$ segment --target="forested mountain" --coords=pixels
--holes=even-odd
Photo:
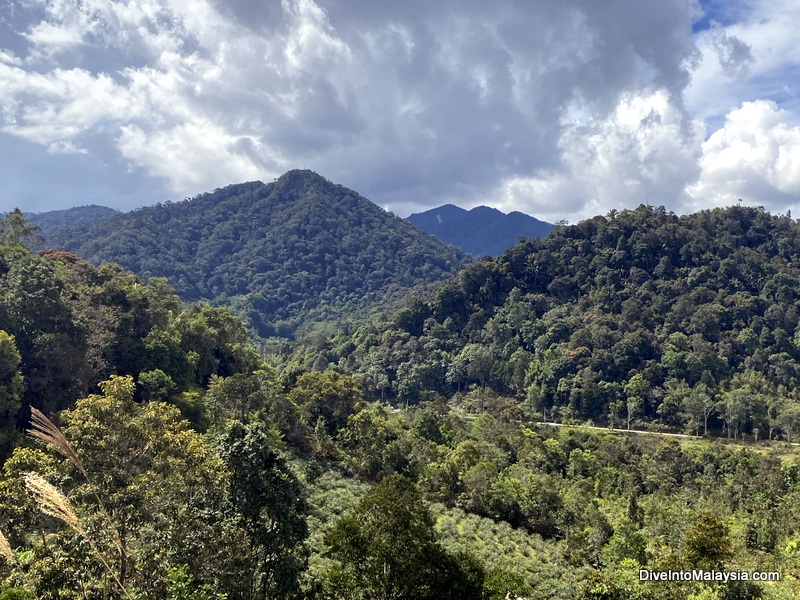
[[[39,213],[25,213],[25,219],[32,224],[39,227],[41,235],[45,237],[61,237],[68,235],[65,231],[61,232],[58,230],[68,230],[76,228],[89,226],[119,213],[117,210],[99,205],[90,205],[61,210],[56,210]]]
[[[143,281],[116,265],[95,266],[63,250],[33,254],[22,245],[36,233],[16,210],[0,221],[0,403],[4,465],[0,477],[0,599],[316,600],[390,598],[502,600],[512,597],[594,600],[787,599],[800,597],[800,581],[792,575],[800,562],[800,456],[790,444],[755,440],[759,414],[787,439],[800,420],[791,389],[797,319],[794,264],[800,248],[797,223],[753,209],[714,210],[683,217],[642,207],[558,229],[546,239],[517,245],[499,258],[470,264],[432,296],[403,309],[383,326],[364,324],[329,341],[318,335],[304,341],[279,373],[252,347],[241,322],[221,307],[183,305],[161,277]],[[671,423],[702,431],[701,419],[710,406],[710,431],[747,441],[663,438],[536,423],[546,406],[548,416],[577,421],[605,413],[618,426],[626,411],[635,425]],[[641,570],[734,572],[731,581],[641,581]],[[778,573],[780,580],[754,581],[740,578],[754,571]]]
[[[48,240],[50,244],[76,253],[97,264],[106,261],[116,262],[145,278],[166,276],[183,300],[208,299],[231,306],[262,336],[291,336],[300,324],[313,320],[333,319],[376,302],[399,298],[411,287],[443,279],[467,261],[464,254],[433,239],[349,189],[336,185],[309,171],[290,171],[272,183],[253,182],[230,186],[182,202],[161,204],[132,211]]]
[[[518,242],[520,238],[540,238],[546,236],[552,229],[552,225],[516,211],[506,214],[496,209],[484,206],[479,206],[468,211],[454,205],[448,204],[423,212],[410,215],[407,220],[419,228],[437,237],[444,242],[455,246],[476,257],[489,256],[497,256]]]
[[[615,212],[554,230],[547,238],[519,243],[497,259],[471,263],[430,298],[403,309],[383,328],[364,327],[342,341],[341,351],[326,350],[325,360],[361,374],[373,397],[392,397],[404,404],[439,395],[448,398],[474,384],[482,391],[471,399],[476,403],[497,394],[523,402],[530,415],[569,421],[590,421],[612,425],[642,423],[703,433],[708,427],[731,437],[789,435],[797,426],[797,389],[800,382],[800,279],[800,226],[787,216],[774,216],[755,208],[714,209],[680,217],[662,210],[643,206],[634,211]]]

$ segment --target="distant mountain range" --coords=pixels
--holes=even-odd
[[[47,238],[53,235],[65,235],[57,232],[61,230],[68,230],[92,225],[120,213],[120,211],[107,207],[95,205],[89,205],[60,210],[56,210],[39,213],[25,213],[25,220],[41,228],[40,234]]]
[[[313,172],[295,170],[270,183],[252,182],[228,186],[181,202],[160,204],[124,213],[102,213],[102,207],[88,207],[35,216],[30,220],[42,227],[48,246],[70,251],[94,263],[115,262],[144,277],[166,276],[178,294],[188,302],[202,299],[230,306],[262,336],[293,336],[299,327],[314,321],[332,320],[353,314],[380,301],[386,307],[413,287],[443,280],[470,260],[466,254],[428,235],[351,190],[332,183]],[[57,228],[58,221],[69,226],[79,216],[86,218],[81,225]]]
[[[437,237],[444,242],[455,246],[476,257],[488,256],[498,256],[518,242],[520,238],[540,238],[546,236],[554,226],[517,211],[506,214],[496,209],[484,206],[479,206],[468,211],[450,203],[424,212],[410,215],[407,220],[417,227]]]

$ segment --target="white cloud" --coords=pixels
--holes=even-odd
[[[751,183],[779,196],[793,193],[797,158],[792,154],[794,79],[783,75],[800,57],[800,38],[794,33],[800,10],[787,0],[754,4],[737,2],[731,19],[692,36],[690,26],[699,9],[696,2],[652,0],[610,5],[592,0],[545,2],[463,0],[457,11],[444,3],[415,0],[399,3],[349,3],[336,0],[147,0],[19,0],[14,2],[15,28],[24,34],[15,47],[0,40],[0,131],[40,146],[54,159],[96,158],[128,188],[133,177],[162,187],[165,196],[181,197],[243,179],[269,178],[289,168],[306,166],[404,214],[449,201],[467,206],[482,202],[548,217],[575,219],[648,200],[676,210],[720,201]],[[772,122],[753,121],[777,149],[774,156],[745,169],[741,142],[725,148],[714,131],[734,107],[783,93]],[[745,137],[732,112],[724,134]],[[744,174],[749,180],[740,184],[723,179]],[[772,176],[759,171],[772,164]]]
[[[730,205],[742,197],[750,204],[764,205],[770,211],[783,212],[788,208],[796,207],[800,196],[800,126],[788,124],[792,117],[771,101],[761,101],[747,102],[727,115],[723,127],[716,131],[703,144],[703,154],[699,164],[702,171],[699,181],[687,189],[693,198],[692,207],[697,208],[713,205],[719,206]]]
[[[123,125],[118,141],[118,146],[123,156],[132,163],[144,167],[153,175],[168,181],[171,189],[186,190],[186,194],[197,194],[219,186],[218,173],[225,172],[231,181],[243,181],[271,178],[279,174],[280,167],[274,162],[270,171],[257,165],[268,161],[262,154],[268,154],[258,141],[248,137],[237,137],[229,134],[222,128],[210,122],[193,122],[178,125],[168,130],[148,134],[136,125]]]
[[[3,117],[3,131],[37,143],[49,146],[56,142],[68,144],[88,130],[96,127],[104,121],[135,117],[139,111],[136,101],[107,74],[94,75],[82,69],[55,69],[45,74],[27,71],[19,67],[0,64],[0,107]]]
[[[682,113],[671,101],[664,90],[628,96],[622,99],[612,114],[603,120],[573,121],[568,123],[559,143],[565,168],[542,173],[536,177],[515,177],[504,181],[498,195],[502,198],[501,209],[522,211],[553,219],[566,218],[572,222],[623,207],[632,208],[643,203],[675,207],[682,200],[687,179],[696,178],[696,165],[704,132],[701,124],[697,122],[686,124]]]
[[[724,27],[717,24],[696,36],[700,57],[693,71],[691,81],[685,92],[687,106],[693,114],[706,119],[720,118],[745,101],[782,98],[794,101],[798,95],[795,73],[800,64],[800,38],[797,34],[797,23],[800,18],[800,6],[797,2],[781,0],[758,3],[743,3],[746,9],[739,15],[740,19]]]

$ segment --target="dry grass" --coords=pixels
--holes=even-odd
[[[0,530],[0,555],[4,556],[9,563],[17,565],[18,563],[16,556],[11,548],[9,543],[5,535]]]
[[[26,486],[35,499],[38,507],[42,513],[60,520],[81,535],[85,535],[84,529],[67,498],[59,490],[38,474],[30,472],[23,475]]]
[[[88,479],[86,471],[82,463],[79,458],[56,425],[45,415],[35,407],[31,407],[31,426],[28,432],[29,435],[51,447],[63,456],[79,469],[84,476]]]

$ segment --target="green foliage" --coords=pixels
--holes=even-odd
[[[306,517],[309,510],[302,487],[285,462],[272,446],[271,436],[258,425],[244,426],[235,422],[220,441],[220,449],[230,473],[228,501],[235,521],[247,534],[250,544],[251,563],[247,577],[250,582],[251,598],[271,599],[295,597],[299,591],[299,577],[306,566],[307,555],[304,543],[308,535]]]
[[[47,238],[53,237],[57,239],[67,235],[67,231],[85,226],[89,226],[119,213],[119,211],[106,207],[95,205],[89,205],[60,210],[56,210],[39,213],[27,213],[23,216],[30,223],[40,228],[41,235]]]
[[[732,551],[727,528],[717,517],[709,513],[699,515],[697,520],[685,534],[685,549],[687,562],[693,567],[708,570],[720,569],[723,565],[732,555]]]
[[[0,222],[0,246],[21,246],[27,243],[34,242],[40,239],[38,235],[39,227],[26,221],[21,209],[17,208],[5,214]]]
[[[470,567],[465,560],[448,555],[437,543],[432,519],[413,483],[399,475],[391,475],[365,494],[353,511],[341,518],[326,539],[331,555],[343,565],[331,573],[330,580],[334,589],[342,585],[364,598],[378,597],[385,598],[403,597],[424,598],[480,598],[483,574]]]
[[[303,414],[304,421],[308,423],[316,423],[320,417],[323,421],[327,432],[332,435],[345,425],[349,416],[356,411],[361,399],[361,394],[357,383],[352,377],[330,371],[305,373],[298,378],[290,393],[290,397],[301,410]]]
[[[34,596],[29,592],[25,590],[17,588],[12,589],[7,589],[1,592],[0,593],[0,600],[34,600]]]
[[[16,436],[15,417],[21,406],[21,401],[24,390],[23,378],[19,370],[21,357],[15,346],[14,337],[0,329],[0,424],[0,456],[5,456],[10,450]]]
[[[165,567],[185,564],[194,582],[235,587],[234,564],[241,549],[236,546],[239,537],[220,522],[225,500],[225,465],[199,435],[189,429],[176,409],[157,401],[138,406],[133,400],[134,383],[131,377],[113,377],[102,384],[103,396],[93,395],[79,401],[73,409],[62,414],[64,435],[80,458],[81,470],[75,462],[58,464],[39,451],[17,449],[5,465],[6,489],[2,511],[12,526],[9,537],[27,542],[36,556],[30,570],[36,573],[39,598],[45,590],[78,591],[85,581],[108,581],[98,586],[107,590],[125,587],[150,597],[165,593]],[[31,469],[60,484],[81,524],[81,536],[49,520],[33,516],[38,506],[25,496],[21,502],[8,500],[21,497],[18,489],[20,476]],[[53,531],[49,538],[28,535],[29,528]],[[79,543],[81,539],[90,540],[92,550]],[[105,567],[105,578],[98,562],[100,556]],[[58,574],[49,571],[48,564],[57,567]],[[116,583],[108,587],[110,573]]]
[[[466,255],[422,232],[400,218],[387,213],[353,191],[334,184],[309,171],[290,171],[272,183],[253,182],[229,186],[184,202],[161,204],[114,216],[87,227],[53,233],[50,243],[77,253],[95,263],[115,261],[146,279],[156,276],[166,277],[184,300],[215,299],[232,307],[260,336],[292,336],[299,327],[310,322],[349,317],[354,310],[363,309],[376,302],[400,298],[410,287],[441,280],[466,261]]]
[[[64,252],[48,251],[37,257],[20,247],[0,249],[0,321],[6,334],[13,337],[24,387],[17,411],[7,408],[4,422],[9,430],[24,418],[30,405],[51,414],[71,406],[77,399],[97,390],[97,384],[113,374],[137,376],[139,385],[138,398],[144,400],[165,400],[175,398],[197,386],[205,386],[213,375],[226,377],[259,369],[263,364],[251,345],[241,322],[223,309],[202,305],[185,308],[163,279],[153,278],[144,285],[132,274],[115,265],[93,267],[76,256]],[[6,366],[8,339],[0,341]],[[203,419],[195,413],[195,421],[199,427]]]
[[[800,252],[800,226],[786,217],[773,217],[762,210],[738,207],[711,210],[678,217],[660,208],[641,207],[558,228],[544,239],[523,241],[492,261],[487,258],[468,265],[430,297],[410,302],[393,320],[365,336],[362,330],[334,339],[325,359],[354,373],[374,373],[376,366],[391,386],[379,389],[393,404],[414,404],[441,395],[448,399],[474,385],[482,392],[467,409],[480,414],[492,393],[527,402],[528,415],[538,419],[644,426],[753,439],[788,434],[792,419],[778,421],[767,400],[800,385],[800,311],[797,307]],[[379,390],[364,389],[373,398]]]
[[[167,591],[166,600],[226,600],[225,594],[214,594],[210,585],[203,585],[196,589],[192,590],[193,586],[185,565],[178,565],[167,570]]]

